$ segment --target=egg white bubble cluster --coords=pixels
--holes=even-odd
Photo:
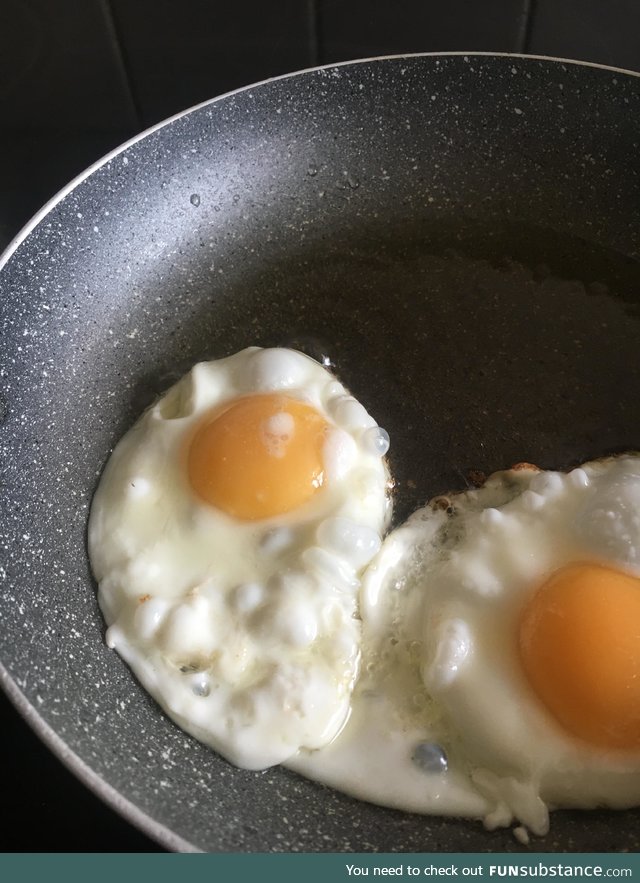
[[[538,836],[548,831],[550,808],[629,807],[640,803],[640,754],[612,753],[575,740],[542,706],[526,678],[517,654],[517,620],[526,594],[555,570],[576,561],[604,563],[640,577],[640,457],[631,455],[587,464],[568,473],[545,472],[529,467],[494,474],[483,487],[432,502],[391,533],[368,569],[363,582],[361,610],[364,630],[361,675],[353,697],[353,710],[347,726],[329,747],[314,753],[303,752],[292,762],[298,770],[367,800],[411,811],[482,818],[489,829],[517,822]]]
[[[384,459],[389,439],[363,407],[326,369],[306,356],[290,350],[249,348],[225,359],[199,364],[150,408],[120,442],[107,463],[92,505],[88,537],[91,565],[99,585],[99,600],[108,624],[107,641],[125,659],[142,683],[177,723],[239,766],[258,770],[286,760],[300,748],[316,749],[332,741],[345,722],[359,665],[361,628],[357,612],[361,572],[378,550],[390,513],[388,473]],[[187,482],[183,447],[206,412],[246,395],[280,392],[313,406],[330,425],[323,449],[324,482],[320,491],[298,509],[276,517],[243,522],[198,499]],[[286,438],[291,429],[284,413],[268,431],[269,439]]]

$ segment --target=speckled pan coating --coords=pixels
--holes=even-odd
[[[115,654],[107,650],[85,550],[85,526],[92,492],[111,447],[153,397],[196,360],[225,355],[250,344],[293,344],[332,356],[340,375],[391,434],[399,519],[434,493],[464,487],[469,468],[489,472],[523,459],[559,468],[614,450],[640,446],[640,328],[638,323],[640,206],[640,80],[634,75],[566,62],[507,56],[453,55],[383,59],[310,71],[243,90],[191,110],[113,154],[42,213],[8,254],[0,271],[1,389],[0,658],[6,667],[5,686],[36,729],[90,786],[169,848],[217,851],[518,851],[524,849],[509,832],[486,833],[478,823],[417,817],[362,804],[277,768],[262,775],[234,769],[181,732],[160,713]],[[549,836],[535,850],[637,850],[640,814],[557,813]]]

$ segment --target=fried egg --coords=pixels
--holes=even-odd
[[[363,580],[361,609],[364,628],[362,672],[352,700],[353,712],[346,727],[331,745],[317,752],[301,752],[292,763],[300,771],[370,801],[412,811],[482,818],[488,828],[518,824],[519,837],[547,832],[550,808],[626,808],[640,803],[640,457],[630,455],[590,463],[566,473],[541,471],[528,465],[493,475],[482,487],[434,501],[389,535]]]
[[[89,559],[99,586],[99,601],[108,625],[107,643],[123,657],[145,687],[179,725],[241,767],[260,769],[285,761],[301,748],[317,749],[334,739],[346,720],[359,663],[361,630],[357,606],[361,572],[378,550],[390,514],[389,479],[385,459],[389,438],[362,406],[323,366],[294,350],[251,348],[221,360],[198,364],[147,411],[115,448],[104,470],[92,504],[88,532]]]

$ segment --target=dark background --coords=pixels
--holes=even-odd
[[[319,64],[375,55],[427,51],[497,51],[562,56],[640,71],[640,2],[634,0],[371,0],[202,0],[0,0],[0,250],[57,190],[110,149],[153,124],[200,101],[262,79]],[[4,796],[4,821],[0,825],[0,851],[150,851],[158,847],[101,804],[49,754],[4,698],[0,695],[0,791]]]
[[[566,57],[640,70],[640,2],[634,0],[348,0],[131,0],[0,0],[0,249],[50,196],[93,161],[141,130],[200,101],[265,78],[311,66],[360,57],[407,52],[464,50],[521,52]]]

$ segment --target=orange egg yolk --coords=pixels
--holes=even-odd
[[[251,521],[273,517],[292,511],[310,500],[324,483],[323,448],[328,428],[327,422],[312,406],[282,394],[261,394],[240,398],[210,414],[199,427],[191,440],[187,454],[187,468],[189,481],[195,493],[208,503],[236,518]]]
[[[606,566],[588,563],[574,563],[557,571],[531,596],[522,613],[519,628],[519,649],[523,667],[534,690],[547,708],[568,732],[593,745],[606,749],[640,750],[640,579]]]

